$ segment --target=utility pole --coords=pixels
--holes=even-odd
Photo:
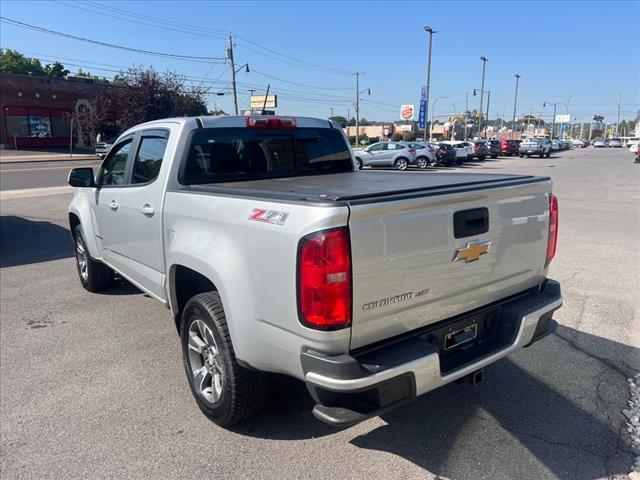
[[[468,122],[467,118],[468,108],[468,92],[465,92],[465,103],[464,124],[464,140],[468,140],[468,130],[467,132],[468,127],[467,126]]]
[[[427,70],[426,93],[425,118],[425,128],[423,134],[423,141],[427,141],[427,131],[428,111],[430,91],[431,62],[432,52],[432,38],[433,34],[438,32],[433,30],[430,26],[425,26],[424,30],[429,33],[429,42],[428,53]]]
[[[478,136],[480,135],[482,123],[483,101],[484,86],[486,66],[486,62],[489,60],[485,56],[481,56],[480,59],[483,63],[482,76],[481,88],[480,101],[478,124]]]
[[[506,101],[503,101],[503,107],[500,125],[500,131],[503,127],[504,123],[505,112],[506,108]]]
[[[331,117],[329,118],[333,118],[334,116],[334,108],[332,107],[330,107]]]
[[[519,74],[515,74],[516,80],[516,84],[514,100],[513,116],[512,133],[511,139],[514,139],[516,120],[517,100],[518,94],[519,80],[520,76]]]
[[[434,123],[435,115],[435,106],[437,102],[437,101],[448,97],[444,97],[440,97],[436,98],[433,102],[432,109],[432,115],[430,127],[430,141],[432,141],[433,121]],[[443,134],[443,139],[444,137],[444,132]]]
[[[555,128],[556,108],[559,102],[555,103],[547,102],[543,102],[543,109],[547,104],[549,105],[553,105],[554,107],[553,113],[552,124],[550,140],[553,140],[553,137]]]
[[[238,110],[237,94],[236,77],[236,73],[234,60],[233,49],[233,43],[232,36],[230,33],[229,38],[229,44],[227,50],[227,56],[230,61],[231,65],[232,77],[233,91],[234,107],[235,115],[238,115],[239,111]]]
[[[621,93],[619,93],[617,106],[618,108],[617,114],[616,131],[616,137],[620,135],[619,130],[620,121],[621,109]]]
[[[249,94],[250,92],[249,103],[249,108],[250,112],[252,110],[251,103],[251,97],[253,97],[256,90],[254,89],[248,89]]]
[[[352,75],[356,77],[356,102],[355,106],[356,112],[356,147],[360,146],[359,139],[359,129],[360,109],[359,105],[360,101],[359,78],[360,76],[365,74],[362,72],[356,72]]]

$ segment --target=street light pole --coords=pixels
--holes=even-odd
[[[334,108],[332,107],[330,107],[331,117],[329,118],[333,118],[334,116]]]
[[[359,86],[359,77],[365,73],[361,72],[356,72],[353,74],[356,78],[356,103],[355,107],[356,109],[356,147],[359,147],[359,97],[360,93]]]
[[[438,32],[433,30],[430,26],[425,26],[424,29],[429,35],[428,57],[427,66],[426,94],[425,101],[425,128],[423,134],[423,141],[427,142],[426,141],[427,137],[427,127],[426,123],[428,118],[428,111],[430,91],[431,62],[432,54],[432,38],[433,34]]]
[[[484,56],[481,56],[480,59],[483,63],[482,76],[481,86],[480,103],[479,111],[478,130],[478,135],[480,135],[482,123],[483,101],[484,86],[486,66],[486,62],[488,61],[488,58]]]
[[[550,140],[554,140],[553,139],[555,128],[556,108],[559,102],[558,103],[544,102],[543,103],[543,109],[548,103],[548,105],[552,105],[554,106],[552,122],[552,126],[551,131]]]
[[[468,140],[468,136],[467,125],[468,121],[467,117],[468,109],[468,92],[465,92],[465,102],[464,123],[464,140]]]
[[[518,95],[519,81],[520,76],[519,74],[515,74],[516,80],[516,84],[514,100],[513,116],[512,133],[511,138],[513,141],[515,131],[516,119],[517,99]]]
[[[488,92],[487,101],[487,105],[485,121],[484,135],[485,139],[487,136],[488,120],[489,114],[490,96],[491,92],[489,90]]]

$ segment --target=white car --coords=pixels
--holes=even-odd
[[[460,165],[465,161],[470,160],[473,155],[473,148],[471,142],[461,141],[448,141],[442,143],[447,143],[451,145],[455,149],[456,153],[456,164]]]
[[[633,142],[635,143],[631,143],[629,147],[629,151],[632,153],[636,153],[637,150],[639,145],[640,145],[640,142]]]
[[[552,150],[556,151],[561,150],[561,145],[560,141],[556,140],[552,140],[552,144],[551,146]]]
[[[609,142],[609,147],[612,148],[622,148],[623,146],[622,142],[620,138],[612,138]]]
[[[608,147],[608,143],[605,141],[601,139],[597,139],[599,140],[595,140],[592,145],[593,145],[594,148],[606,148]]]

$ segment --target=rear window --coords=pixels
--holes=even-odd
[[[181,183],[185,185],[284,177],[290,176],[345,172],[354,170],[349,149],[341,133],[334,129],[301,128],[285,129],[216,128],[195,130],[192,136],[187,157],[183,162],[179,178]]]

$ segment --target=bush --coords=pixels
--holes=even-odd
[[[403,141],[412,142],[416,140],[416,135],[414,132],[410,131],[407,131],[403,133],[402,137]]]
[[[393,133],[390,139],[392,141],[400,141],[403,139],[403,135],[401,133],[397,132],[396,132],[394,133]]]

